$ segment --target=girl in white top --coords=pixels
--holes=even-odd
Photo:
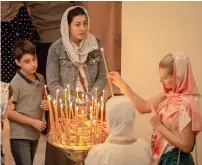
[[[133,133],[133,124],[135,117],[135,112],[134,108],[132,104],[128,98],[124,96],[115,96],[106,102],[106,114],[107,124],[109,135],[105,143],[94,146],[89,152],[85,162],[86,165],[149,165],[151,158],[151,152],[149,144],[145,141],[141,139],[135,139]]]

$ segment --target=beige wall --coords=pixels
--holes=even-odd
[[[162,87],[159,81],[158,68],[158,62],[163,56],[170,52],[183,51],[189,54],[192,65],[193,71],[201,94],[202,92],[202,68],[201,70],[202,62],[202,2],[123,2],[122,7],[122,75],[128,83],[138,94],[146,99],[153,95],[162,91]],[[143,115],[137,114],[135,126],[135,133],[137,137],[141,137],[149,140],[151,133],[151,127],[148,121],[150,115]],[[198,138],[197,146],[198,150],[198,155],[202,155],[202,132]],[[198,165],[202,165],[202,156],[199,161]],[[202,98],[199,103],[202,105]]]

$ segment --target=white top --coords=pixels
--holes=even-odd
[[[150,164],[151,156],[151,150],[150,146],[145,140],[139,139],[134,143],[129,145],[122,145],[107,143],[100,144],[93,147],[89,152],[87,157],[85,161],[85,165],[148,165]]]

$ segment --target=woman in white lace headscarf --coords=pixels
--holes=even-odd
[[[79,92],[85,92],[86,94],[95,95],[95,88],[97,88],[98,95],[102,94],[106,81],[106,72],[103,57],[100,50],[101,46],[101,41],[89,32],[90,24],[90,19],[86,9],[80,6],[74,6],[67,9],[64,14],[61,21],[61,33],[62,37],[51,45],[48,53],[46,74],[47,78],[47,84],[51,95],[55,95],[56,90],[59,89],[59,95],[63,98],[65,87],[66,89],[68,84],[71,90],[72,90],[71,94],[74,96],[73,92],[75,92],[77,87]]]
[[[124,96],[115,96],[106,102],[106,116],[109,134],[109,135],[105,143],[94,146],[89,152],[85,162],[86,165],[149,165],[151,156],[150,146],[147,142],[141,139],[135,139],[133,132],[133,124],[135,117],[135,111],[133,106],[129,99]]]
[[[13,92],[13,91],[10,85],[6,83],[2,82],[1,83],[1,164],[4,165],[11,165],[11,158],[10,141],[10,129],[9,122],[7,118],[8,111],[14,108],[13,102],[13,96],[12,98]]]

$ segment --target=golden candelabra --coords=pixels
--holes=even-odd
[[[95,89],[95,98],[93,95],[91,100],[89,100],[88,96],[83,93],[80,98],[79,96],[78,87],[76,90],[76,100],[72,102],[71,98],[69,86],[68,85],[64,92],[64,99],[59,99],[59,89],[56,93],[56,98],[53,100],[49,95],[47,96],[49,108],[49,115],[50,127],[49,132],[47,138],[48,142],[60,149],[66,152],[68,157],[72,160],[78,164],[82,164],[89,150],[95,145],[104,142],[105,136],[103,129],[103,124],[105,120],[104,111],[104,90],[102,95],[99,100],[97,93],[97,89]],[[45,88],[46,91],[46,85]]]

